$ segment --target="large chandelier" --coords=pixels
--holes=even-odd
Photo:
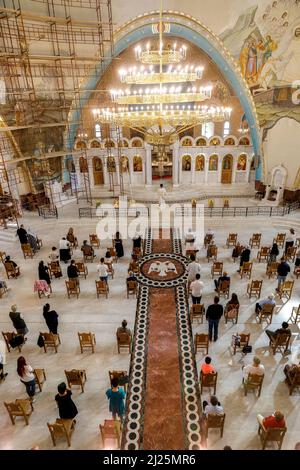
[[[154,145],[169,145],[183,132],[205,122],[221,122],[230,119],[231,109],[227,107],[206,106],[202,104],[211,98],[212,86],[197,86],[195,82],[202,79],[204,67],[200,65],[182,65],[186,58],[187,47],[183,45],[178,48],[177,43],[164,45],[163,36],[162,7],[160,13],[158,48],[147,42],[145,49],[138,45],[135,49],[136,60],[140,62],[141,66],[134,66],[127,69],[123,68],[119,71],[121,82],[128,87],[110,91],[112,106],[108,108],[93,109],[95,121],[104,124],[111,124],[121,127],[128,127],[144,135],[145,140]]]

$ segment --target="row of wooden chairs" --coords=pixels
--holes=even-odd
[[[65,281],[68,298],[74,295],[78,298],[80,293],[80,288],[79,283],[75,280],[69,280]],[[96,290],[96,294],[98,299],[102,295],[108,298],[109,289],[108,282],[101,280],[95,280]],[[137,297],[138,293],[138,285],[137,281],[129,281],[126,283],[127,299],[132,295]]]
[[[224,313],[225,322],[227,325],[228,321],[232,321],[233,324],[236,324],[238,320],[239,310],[239,306],[238,306],[234,304],[230,304],[225,308]],[[192,323],[195,320],[199,320],[202,325],[205,314],[205,308],[203,304],[193,304],[190,309],[190,318]]]

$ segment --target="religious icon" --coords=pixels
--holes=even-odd
[[[209,171],[217,171],[218,169],[218,157],[216,156],[211,156],[209,160]]]
[[[225,157],[224,156],[223,163],[223,169],[226,170],[231,170],[232,158],[229,156]]]
[[[195,170],[198,171],[204,171],[205,165],[205,161],[204,156],[200,156],[202,155],[196,157],[196,166]]]
[[[182,171],[191,171],[191,157],[187,155],[183,157],[182,162]]]
[[[115,159],[114,157],[108,157],[107,160],[107,169],[109,173],[113,173],[116,172],[116,168]]]
[[[122,156],[121,159],[121,172],[123,173],[129,171],[129,165],[128,158],[126,156]]]
[[[237,170],[241,171],[245,171],[246,169],[247,162],[247,158],[246,155],[240,155],[238,159],[237,168]]]
[[[79,158],[79,162],[80,172],[83,173],[87,173],[88,171],[88,166],[86,158],[82,157]]]
[[[142,172],[142,158],[139,156],[135,156],[133,159],[133,168],[134,172]]]

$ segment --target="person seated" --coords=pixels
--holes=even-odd
[[[132,271],[131,272],[130,270],[129,275],[126,280],[126,282],[132,281],[136,281],[137,279]]]
[[[199,273],[196,274],[196,279],[190,284],[190,288],[189,288],[192,298],[193,305],[198,304],[200,304],[202,296],[203,288],[204,288],[204,284],[201,280],[200,282],[200,277],[201,277]]]
[[[253,359],[253,363],[245,366],[244,365],[242,369],[243,371],[243,378],[244,382],[246,382],[248,378],[249,374],[261,376],[265,374],[265,369],[260,360],[256,355]]]
[[[214,280],[215,286],[215,290],[217,293],[221,282],[225,281],[229,281],[230,283],[230,277],[229,277],[227,272],[225,271],[222,276],[219,277],[218,280]]]
[[[245,262],[249,262],[250,260],[251,251],[248,245],[246,245],[243,249],[240,256],[240,269],[238,271],[239,273],[242,267]]]
[[[128,328],[127,327],[127,321],[124,319],[121,324],[121,327],[118,327],[117,332],[116,331],[117,339],[119,335],[123,333],[127,333],[128,335],[132,336],[131,330]]]
[[[279,249],[277,243],[273,243],[272,247],[270,251],[269,259],[269,263],[276,262],[277,257],[279,254]]]
[[[243,246],[241,246],[240,242],[237,242],[237,243],[232,252],[232,257],[234,262],[239,258],[243,249]]]
[[[275,411],[272,415],[265,417],[259,414],[257,416],[258,423],[264,427],[265,429],[274,428],[284,428],[287,426],[286,425],[283,413],[280,411]]]
[[[284,373],[286,378],[285,381],[289,383],[290,385],[290,379],[293,379],[297,373],[300,373],[300,362],[297,366],[297,364],[286,364],[283,370]]]
[[[15,269],[16,273],[16,277],[18,277],[20,274],[20,269],[16,263],[12,260],[11,260],[10,256],[6,256],[5,261],[4,259],[4,264],[6,268],[6,265],[12,265]]]
[[[240,304],[239,302],[237,294],[233,293],[232,294],[231,299],[227,302],[226,306],[226,310],[229,306],[233,306],[233,305],[237,307],[238,309]]]
[[[73,246],[77,245],[77,239],[74,234],[74,229],[71,227],[70,227],[67,234],[66,238],[68,242],[70,242]]]
[[[267,299],[264,299],[256,303],[255,311],[256,315],[258,315],[262,309],[264,305],[276,305],[275,299],[275,295],[273,293],[269,295]]]
[[[57,262],[59,265],[58,261],[59,259],[59,253],[56,247],[52,247],[51,251],[48,256],[49,262]]]
[[[6,291],[11,289],[7,287],[6,281],[1,281],[0,279],[0,298],[4,293]]]
[[[79,284],[79,271],[75,263],[75,260],[71,260],[71,262],[67,269],[67,275],[70,281],[71,280],[75,280],[77,285]]]
[[[209,404],[207,401],[203,401],[203,408],[205,417],[206,417],[210,414],[215,414],[220,415],[224,414],[224,412],[223,408],[218,400],[216,396],[211,396]]]
[[[141,249],[142,245],[142,239],[140,234],[136,232],[133,238],[133,249],[137,248],[140,249]]]
[[[215,235],[212,229],[210,228],[209,228],[206,234],[206,238],[207,236],[212,238],[210,239],[213,240],[214,240]]]
[[[33,252],[35,253],[40,250],[39,240],[37,234],[30,228],[28,228],[27,233],[28,243],[29,243],[31,247]]]
[[[211,374],[215,372],[215,370],[213,366],[211,365],[211,361],[212,361],[211,357],[207,356],[205,359],[205,361],[201,366],[201,370],[202,374]]]
[[[283,333],[288,335],[291,336],[291,331],[287,322],[283,322],[281,328],[278,329],[274,331],[268,330],[265,331],[265,332],[270,340],[276,341],[278,335],[283,334]]]
[[[94,250],[92,246],[87,243],[87,240],[85,240],[84,239],[83,244],[81,247],[81,251],[82,251],[84,256],[91,256],[95,257]]]
[[[131,261],[129,265],[128,272],[129,273],[130,271],[137,272],[139,268],[139,263],[138,265],[137,257],[136,255],[132,255],[132,257]]]
[[[100,263],[97,267],[97,272],[98,270],[100,280],[105,281],[107,284],[108,276],[108,268],[104,261],[104,258],[102,258],[100,259]]]
[[[113,259],[109,250],[107,250],[105,254],[105,256],[104,260],[105,264],[110,265],[112,268],[113,266]]]

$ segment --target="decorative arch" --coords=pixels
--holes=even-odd
[[[228,136],[228,138],[227,136],[225,140],[224,138],[224,146],[233,146],[237,145],[237,140],[235,136]]]
[[[195,139],[195,145],[198,146],[202,147],[207,146],[207,139],[204,137],[202,136]]]
[[[96,139],[93,139],[89,142],[88,147],[91,148],[101,148],[101,144],[100,140]]]
[[[104,147],[107,148],[115,148],[116,146],[116,144],[114,140],[110,139],[105,139],[104,142]]]
[[[77,150],[82,150],[87,149],[87,143],[83,140],[77,140],[75,143],[74,148]]]
[[[183,137],[180,141],[180,145],[184,147],[192,147],[194,145],[193,138],[189,136],[187,136]]]
[[[143,140],[141,138],[137,137],[133,138],[131,140],[130,146],[133,148],[143,148],[144,144]]]
[[[120,164],[120,169],[121,173],[124,173],[129,172],[129,161],[127,156],[123,155],[122,155],[120,160],[121,166]]]
[[[258,120],[255,105],[249,88],[246,81],[242,75],[239,67],[227,48],[223,44],[222,40],[217,36],[207,27],[196,18],[181,12],[173,11],[163,11],[163,21],[170,24],[169,34],[175,36],[180,37],[189,41],[204,51],[215,63],[220,69],[233,88],[240,101],[245,113],[245,117],[248,122],[255,154],[260,156],[261,152],[261,144]],[[155,11],[141,15],[127,22],[120,28],[116,30],[114,38],[115,44],[115,54],[116,56],[141,39],[153,38],[153,34],[152,30],[153,24],[158,22],[159,12]],[[82,89],[91,90],[95,89],[102,75],[110,64],[112,59],[108,58],[102,64],[98,63],[87,80],[82,82]],[[66,140],[66,147],[71,149],[73,144],[77,129],[81,110],[72,105],[70,107],[75,110],[68,116],[71,122]],[[82,106],[90,99],[91,91],[82,92]],[[259,181],[262,176],[262,168],[260,164],[256,171],[256,177]]]
[[[221,140],[219,136],[215,136],[210,139],[209,144],[211,146],[218,146],[222,145]]]
[[[244,146],[248,146],[250,145],[250,141],[249,137],[244,137],[246,136],[242,137],[241,137],[239,141],[239,145]]]

